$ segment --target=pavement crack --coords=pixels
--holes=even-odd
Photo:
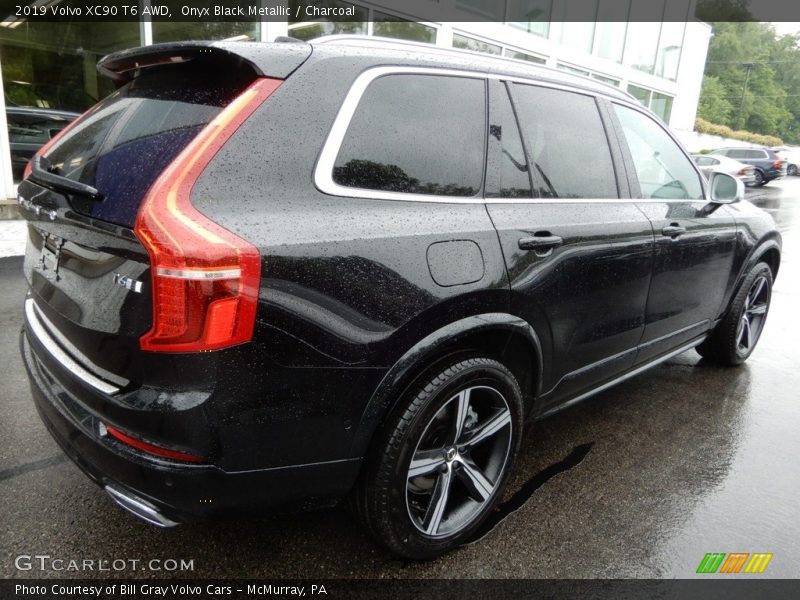
[[[464,545],[471,545],[483,539],[498,525],[510,515],[520,509],[536,491],[551,479],[557,475],[573,468],[581,463],[595,444],[591,442],[576,446],[563,460],[552,464],[542,470],[524,484],[506,501],[496,507],[472,537]]]
[[[0,481],[4,481],[18,476],[27,473],[63,463],[69,459],[63,454],[58,454],[47,458],[16,466],[0,471]]]

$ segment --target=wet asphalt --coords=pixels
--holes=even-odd
[[[24,287],[20,258],[0,259],[0,557],[0,577],[106,577],[111,575],[140,577],[359,578],[545,577],[562,578],[691,577],[707,552],[768,552],[774,555],[762,577],[799,577],[800,571],[800,344],[800,176],[748,192],[749,199],[773,214],[784,237],[784,252],[769,318],[756,352],[742,368],[728,369],[705,365],[693,350],[535,425],[528,433],[502,505],[482,539],[428,563],[405,562],[392,557],[375,545],[344,510],[333,509],[304,514],[183,526],[159,531],[129,517],[62,455],[35,413],[17,347]],[[15,557],[38,554],[69,560],[139,560],[136,570],[93,572],[17,570]],[[142,570],[150,559],[193,560],[193,571],[180,572]]]

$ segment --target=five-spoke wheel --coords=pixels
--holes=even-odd
[[[479,514],[484,503],[491,498],[510,451],[512,428],[511,412],[504,397],[497,389],[487,386],[472,386],[461,390],[451,398],[432,416],[413,454],[408,469],[406,499],[409,516],[416,527],[429,536],[441,536],[463,528]]]
[[[351,506],[381,542],[395,554],[416,559],[432,558],[452,549],[471,537],[498,501],[518,450],[522,431],[523,395],[516,378],[503,364],[487,357],[460,357],[441,363],[417,379],[400,400],[385,424],[354,493]]]

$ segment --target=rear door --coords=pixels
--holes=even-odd
[[[637,345],[644,329],[644,312],[650,277],[653,239],[650,223],[634,202],[627,200],[628,190],[615,138],[609,139],[604,107],[591,95],[536,85],[499,82],[493,93],[491,136],[497,163],[490,163],[490,173],[500,173],[501,181],[494,184],[494,194],[487,188],[487,207],[497,229],[506,260],[512,292],[512,311],[526,319],[540,336],[546,357],[542,388],[545,398],[543,409],[622,372],[633,364]],[[506,88],[511,92],[522,135],[521,142]]]
[[[630,156],[632,194],[641,199],[638,205],[651,221],[655,236],[655,249],[652,280],[646,308],[646,325],[637,362],[643,362],[691,340],[706,331],[719,313],[732,269],[736,237],[736,223],[726,207],[709,203],[705,198],[705,185],[697,168],[662,125],[648,113],[632,106],[613,103],[613,112],[624,142],[623,151]]]

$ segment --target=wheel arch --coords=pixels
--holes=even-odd
[[[364,410],[353,439],[351,456],[365,456],[376,432],[407,389],[443,361],[459,354],[478,353],[502,362],[511,370],[522,387],[525,403],[526,415],[530,412],[541,391],[543,361],[541,341],[529,323],[519,317],[505,313],[487,313],[461,319],[436,330],[411,347],[387,372],[372,395]]]

